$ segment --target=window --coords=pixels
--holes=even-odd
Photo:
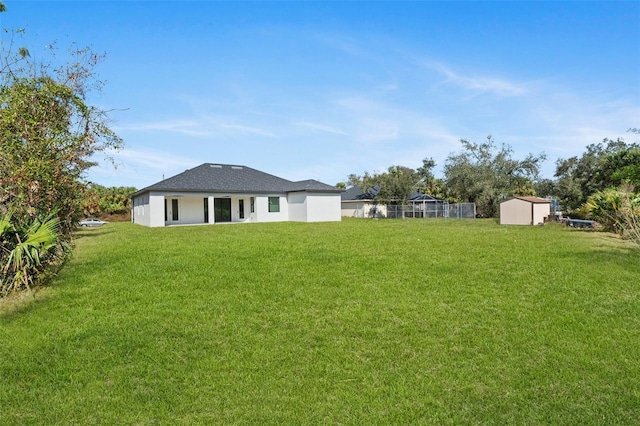
[[[280,210],[280,202],[279,204],[280,198],[278,197],[268,197],[268,205],[269,203],[268,210],[270,212],[279,212]]]
[[[253,213],[255,212],[255,199],[254,197],[250,197],[250,212]]]

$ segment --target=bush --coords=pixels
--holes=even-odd
[[[633,187],[624,185],[619,188],[609,188],[593,194],[583,206],[582,211],[586,217],[596,220],[602,227],[606,231],[614,232],[639,244],[640,244],[640,194],[634,192]]]
[[[43,220],[35,219],[26,227],[14,219],[12,213],[7,213],[0,220],[0,265],[2,265],[0,272],[0,298],[12,292],[24,289],[31,289],[38,284],[59,265],[64,261],[66,245],[63,241],[59,229],[59,218],[51,216]]]

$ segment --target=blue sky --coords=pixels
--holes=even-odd
[[[555,160],[581,154],[587,145],[609,138],[624,137],[629,143],[639,139],[626,130],[640,125],[640,2],[292,2],[20,1],[4,0],[8,11],[0,16],[2,28],[27,28],[25,42],[35,57],[52,41],[62,48],[74,42],[108,54],[96,72],[107,83],[100,95],[94,93],[89,102],[112,111],[112,127],[126,141],[123,150],[112,153],[117,165],[115,169],[104,162],[89,171],[86,179],[103,185],[144,187],[205,162],[241,164],[292,180],[315,179],[331,184],[346,180],[347,174],[382,171],[394,164],[417,168],[427,156],[435,158],[439,177],[448,154],[460,151],[460,138],[480,142],[490,133],[497,142],[511,145],[517,157],[546,152],[543,176],[552,178]]]

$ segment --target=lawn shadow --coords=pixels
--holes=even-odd
[[[102,226],[93,228],[87,227],[82,227],[77,229],[73,234],[73,238],[76,239],[89,238],[94,237],[101,236],[115,232],[114,228],[107,225]]]
[[[640,247],[632,241],[624,239],[615,234],[592,231],[588,235],[591,243],[588,249],[583,251],[570,251],[563,253],[557,253],[558,256],[569,259],[579,259],[587,264],[600,265],[610,263],[633,267],[640,264]],[[583,231],[574,231],[577,232],[585,232]]]
[[[10,321],[16,317],[34,310],[51,299],[52,295],[52,289],[44,286],[30,290],[22,290],[16,293],[13,293],[5,297],[0,299],[0,320],[6,321]]]

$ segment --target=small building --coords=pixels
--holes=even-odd
[[[536,225],[544,223],[546,218],[550,215],[551,210],[550,207],[551,203],[550,200],[536,197],[526,196],[521,197],[515,197],[500,203],[500,224],[507,225]]]
[[[408,202],[411,208],[411,213],[410,217],[422,218],[449,217],[449,204],[447,200],[435,197],[425,194],[416,193],[412,194]]]
[[[227,223],[234,222],[267,222],[298,221],[303,222],[340,221],[340,195],[342,190],[315,180],[307,180],[294,182],[244,166],[206,163],[142,189],[132,195],[132,222],[151,227],[161,227],[173,225]]]

